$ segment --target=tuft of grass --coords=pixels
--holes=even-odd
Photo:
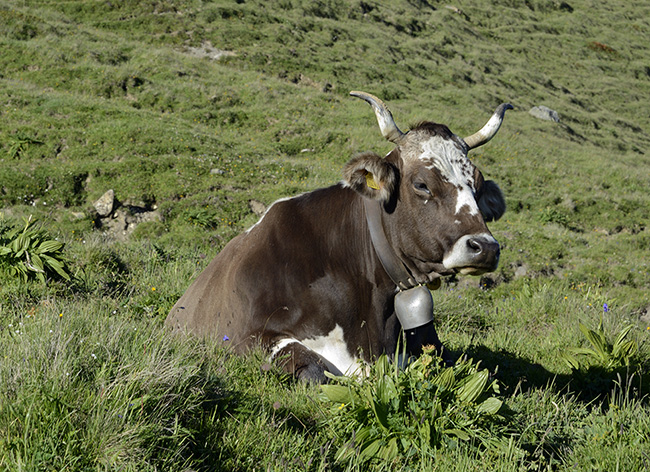
[[[208,383],[200,373],[204,352],[197,343],[173,343],[158,330],[144,324],[136,324],[110,315],[101,317],[84,315],[85,305],[46,303],[31,307],[28,315],[13,323],[4,323],[0,341],[4,355],[1,370],[3,380],[0,407],[0,464],[7,468],[33,468],[82,470],[88,468],[121,467],[127,470],[154,470],[159,467],[177,469],[194,434],[188,421],[203,400]],[[96,330],[96,325],[105,325],[105,330]]]

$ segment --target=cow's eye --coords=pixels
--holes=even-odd
[[[427,186],[424,182],[414,182],[413,186],[416,191],[427,195],[427,196],[431,196],[431,192]]]

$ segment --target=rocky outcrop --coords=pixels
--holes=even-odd
[[[531,115],[537,118],[548,121],[558,122],[560,121],[559,114],[554,110],[542,105],[538,106],[534,106],[529,112]]]
[[[157,221],[161,221],[161,216],[155,205],[151,206],[144,204],[135,204],[128,202],[120,203],[115,196],[114,190],[110,189],[101,196],[93,205],[95,211],[97,215],[95,221],[96,227],[109,236],[117,240],[126,240],[131,235],[138,225],[144,222]]]

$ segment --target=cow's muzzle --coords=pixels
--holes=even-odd
[[[458,240],[444,258],[443,263],[444,267],[448,269],[453,269],[463,274],[478,275],[487,272],[493,271],[497,268],[500,254],[500,246],[493,236],[487,233],[464,236]]]

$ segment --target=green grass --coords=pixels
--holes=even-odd
[[[395,464],[369,463],[377,470],[641,470],[650,464],[650,416],[647,381],[650,353],[648,228],[650,56],[650,4],[615,1],[455,1],[460,14],[435,1],[259,0],[42,1],[0,1],[0,212],[14,225],[33,214],[50,237],[63,242],[73,280],[23,283],[4,270],[0,275],[0,470],[365,470],[358,460],[334,463],[341,441],[316,387],[297,383],[267,365],[262,352],[241,359],[205,341],[170,337],[162,328],[164,316],[196,275],[231,238],[257,221],[249,201],[265,203],[339,181],[342,165],[357,151],[388,152],[369,107],[346,94],[352,89],[366,90],[386,100],[402,130],[424,118],[444,123],[461,136],[477,131],[501,101],[514,104],[496,138],[470,156],[487,177],[497,181],[505,193],[509,211],[490,227],[502,246],[500,269],[479,279],[451,278],[434,295],[440,336],[451,349],[481,361],[501,384],[500,398],[510,407],[508,446],[496,451],[462,443],[423,458],[401,457]],[[601,319],[609,343],[631,323],[629,338],[639,345],[629,371],[588,364],[573,372],[562,358],[565,350],[590,347],[578,325],[595,330]],[[157,210],[161,220],[143,223],[123,242],[103,233],[91,204],[110,188],[121,203]],[[526,112],[537,104],[557,109],[561,123],[542,122]],[[201,55],[201,50],[230,52],[217,60]]]

